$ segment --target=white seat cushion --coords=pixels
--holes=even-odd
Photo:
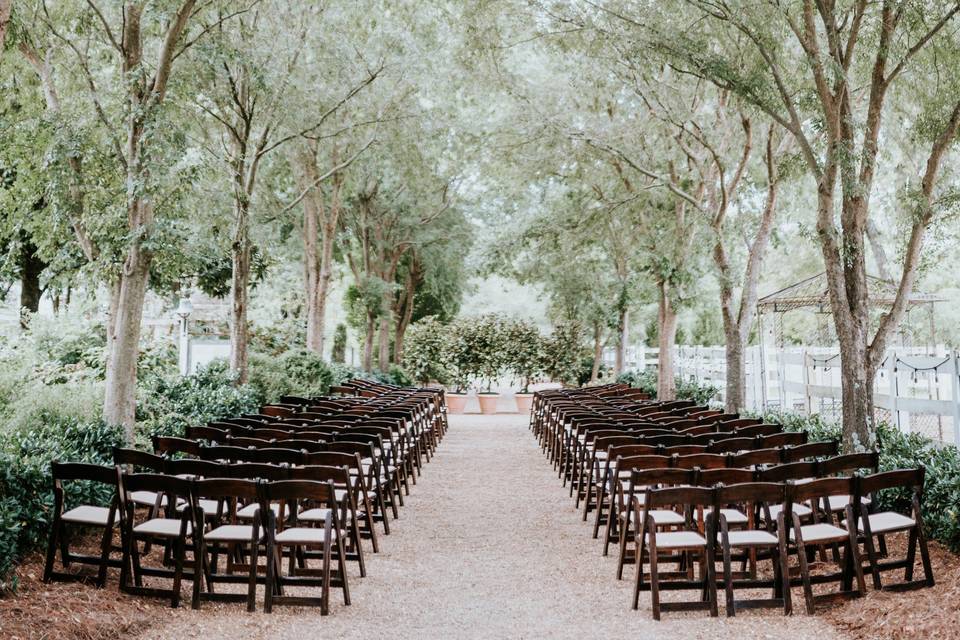
[[[883,512],[869,515],[870,531],[875,534],[906,530],[915,526],[915,520],[902,514],[895,512]],[[858,522],[858,529],[862,532],[865,530],[864,523],[861,518]],[[846,521],[842,524],[846,527]]]
[[[74,508],[64,513],[61,518],[64,521],[78,524],[106,526],[108,522],[109,518],[110,509],[105,507],[82,505]],[[114,526],[118,521],[115,517]]]
[[[684,516],[674,511],[665,509],[657,509],[649,512],[656,525],[661,526],[682,525],[685,521]]]
[[[137,504],[151,506],[155,505],[157,500],[157,495],[155,492],[147,491],[134,491],[129,494],[130,500]],[[166,495],[161,500],[161,506],[165,506],[167,502]]]
[[[843,511],[851,501],[851,496],[847,495],[840,495],[836,496],[830,496],[828,499],[831,512]],[[865,505],[870,505],[870,499],[866,497],[863,497],[860,502]]]
[[[744,513],[737,509],[729,508],[724,508],[719,511],[725,518],[728,524],[745,524],[748,522],[748,518]]]
[[[796,514],[801,517],[809,516],[812,512],[811,510],[806,504],[794,503],[792,511]],[[781,504],[769,505],[770,517],[775,520],[779,515],[783,508]],[[761,511],[761,515],[763,515],[763,511]]]
[[[167,537],[178,537],[180,534],[181,520],[177,519],[159,518],[154,518],[134,527],[134,532],[143,534]],[[192,523],[188,521],[186,524],[186,533],[189,535],[192,531]]]
[[[759,530],[736,530],[728,532],[728,539],[731,547],[742,546],[769,545],[774,545],[778,544],[778,538],[767,531]],[[717,537],[718,541],[722,541],[722,536],[719,532]]]
[[[299,521],[312,522],[323,522],[326,520],[327,514],[331,513],[331,510],[327,508],[313,508],[304,511],[298,514],[297,518]]]
[[[204,536],[206,540],[215,542],[220,541],[228,542],[235,541],[249,541],[253,533],[253,525],[222,525],[208,532]],[[263,538],[263,532],[261,528],[257,539]]]
[[[276,535],[275,539],[277,543],[292,544],[304,544],[315,545],[324,543],[325,530],[321,528],[293,527],[284,530]],[[336,538],[336,531],[331,528],[331,537]]]
[[[700,534],[690,531],[678,531],[674,532],[661,532],[656,534],[657,548],[674,549],[679,549],[702,548],[706,546],[706,541]],[[649,534],[647,534],[644,539],[649,543]]]
[[[810,543],[846,539],[849,535],[847,531],[834,525],[823,523],[801,526],[802,539],[806,543]],[[790,530],[790,540],[795,539],[796,532],[792,527]]]
[[[197,506],[203,510],[205,517],[216,516],[219,507],[219,503],[217,500],[207,499],[200,499]],[[182,512],[187,507],[186,503],[176,505],[177,511]]]
[[[237,517],[241,519],[252,519],[259,508],[259,503],[253,502],[237,510]],[[277,503],[272,503],[270,507],[276,517],[280,517],[280,505]],[[285,504],[284,507],[284,519],[289,515],[289,505]]]

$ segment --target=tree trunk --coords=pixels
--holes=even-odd
[[[12,7],[12,0],[0,0],[0,52],[2,52],[5,44],[5,38],[10,19]]]
[[[419,269],[415,268],[416,261],[408,273],[405,283],[402,300],[402,304],[397,316],[393,353],[393,362],[399,365],[402,361],[403,355],[403,344],[405,333],[411,322],[412,318],[416,288],[419,278]]]
[[[678,323],[678,317],[673,305],[668,283],[660,283],[658,287],[659,292],[658,305],[658,346],[659,350],[658,359],[658,383],[657,398],[661,401],[675,400],[676,396],[676,389],[674,359],[675,340]]]
[[[594,335],[593,362],[590,381],[592,383],[596,383],[599,379],[599,372],[602,361],[603,350],[602,337],[602,324],[599,322],[594,322]]]
[[[373,347],[375,335],[375,317],[368,311],[364,344],[363,365],[364,371],[371,372],[373,368]]]
[[[236,384],[245,384],[248,379],[248,328],[249,288],[251,257],[251,247],[249,236],[248,202],[242,201],[237,203],[236,218],[237,227],[232,248],[231,316],[230,333],[230,367],[236,376]]]
[[[385,372],[389,370],[390,362],[390,328],[391,322],[390,313],[384,310],[379,319],[379,335],[378,366],[380,371]]]
[[[746,393],[746,372],[744,344],[738,326],[732,331],[725,331],[726,382],[725,399],[725,412],[730,413],[736,413],[745,407]]]
[[[854,335],[840,338],[840,359],[842,383],[842,404],[843,452],[850,453],[873,449],[876,445],[875,425],[873,405],[875,369],[868,362],[865,341],[857,341]]]
[[[614,376],[618,376],[623,373],[625,367],[626,355],[626,350],[628,339],[628,333],[629,311],[626,307],[622,307],[619,312],[617,328],[618,334],[618,342],[615,357],[615,367]]]
[[[304,258],[304,277],[306,308],[306,349],[322,355],[324,344],[323,326],[324,322],[319,307],[320,273],[320,250],[318,246],[318,240],[320,233],[320,209],[322,205],[322,194],[317,191],[306,196],[303,201],[303,224],[302,231]]]
[[[113,290],[116,297],[111,306],[115,314],[109,321],[112,330],[108,337],[103,416],[106,423],[112,425],[123,425],[125,432],[127,444],[132,446],[135,440],[135,418],[139,343],[144,303],[149,279],[150,255],[142,252],[137,245],[130,250],[124,271]]]
[[[37,256],[37,249],[30,238],[22,238],[19,260],[20,282],[21,286],[20,297],[20,327],[27,328],[30,314],[37,313],[39,309],[39,305],[42,292],[40,284],[40,278],[47,264]]]

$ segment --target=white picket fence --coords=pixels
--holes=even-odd
[[[876,379],[874,396],[877,417],[891,422],[905,432],[917,432],[944,443],[960,444],[960,355],[956,349],[940,346],[932,354],[920,349],[898,348],[889,350]],[[819,414],[831,418],[839,418],[841,407],[840,358],[837,348],[788,347],[782,349],[766,346],[761,357],[760,346],[752,346],[746,351],[747,389],[746,408],[751,410],[782,409],[808,415]],[[685,379],[712,384],[719,389],[715,401],[723,402],[726,366],[724,347],[682,346],[675,350],[677,375]],[[626,369],[657,369],[658,349],[639,346],[627,348]],[[604,363],[612,367],[615,352],[608,348],[604,353]]]

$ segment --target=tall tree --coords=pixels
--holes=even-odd
[[[960,2],[914,3],[885,0],[878,2],[823,3],[806,0],[790,4],[769,1],[746,7],[714,2],[690,2],[699,17],[695,31],[682,27],[679,16],[661,14],[658,21],[640,20],[620,12],[620,3],[609,3],[609,8],[642,31],[653,23],[652,43],[683,71],[708,79],[754,105],[792,134],[811,177],[817,185],[816,231],[826,271],[830,303],[841,354],[844,445],[849,449],[872,447],[875,442],[873,403],[874,379],[892,333],[904,317],[920,267],[924,237],[942,207],[937,203],[942,165],[960,126],[960,89],[955,82],[942,85],[940,66],[953,63],[956,47],[949,28],[956,24]],[[866,247],[875,179],[883,163],[881,129],[897,92],[908,92],[920,111],[916,116],[918,138],[926,140],[917,182],[903,194],[903,207],[910,213],[909,231],[903,249],[903,265],[893,306],[873,329],[866,263]]]

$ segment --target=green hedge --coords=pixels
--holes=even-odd
[[[878,436],[881,471],[897,469],[922,467],[926,469],[923,506],[923,517],[928,536],[943,543],[955,552],[960,551],[960,451],[957,447],[940,445],[929,438],[916,434],[905,434],[895,427],[882,422],[878,427]],[[841,430],[838,424],[822,420],[819,416],[807,417],[789,413],[773,412],[759,415],[767,422],[783,425],[786,431],[808,431],[811,440],[840,439]],[[878,507],[906,512],[910,507],[911,493],[907,490],[895,490],[882,493],[878,498]]]
[[[706,404],[717,395],[719,389],[712,385],[707,385],[694,381],[690,381],[677,377],[675,381],[676,387],[676,399],[692,400],[699,405]],[[616,382],[629,385],[644,391],[654,399],[657,395],[657,372],[650,370],[625,372],[616,378]]]
[[[16,582],[12,569],[15,562],[26,553],[45,544],[49,530],[53,505],[53,495],[50,477],[50,463],[55,460],[66,460],[102,464],[110,462],[113,447],[123,442],[123,429],[108,427],[102,423],[65,423],[49,422],[27,431],[3,431],[0,449],[0,592],[15,588]],[[106,505],[111,493],[101,486],[70,483],[67,488],[67,507],[81,502]]]

